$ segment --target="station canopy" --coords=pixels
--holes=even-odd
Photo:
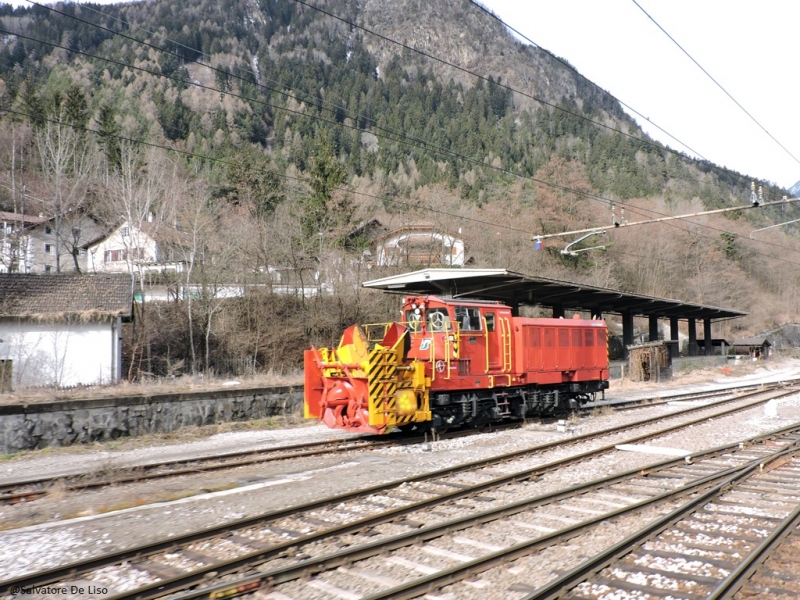
[[[522,305],[540,305],[564,309],[589,311],[593,314],[630,312],[635,316],[676,317],[682,319],[727,319],[745,316],[747,313],[734,310],[630,293],[582,284],[527,275],[502,269],[431,268],[364,282],[363,287],[411,295],[438,295],[443,297],[500,301],[512,307]]]

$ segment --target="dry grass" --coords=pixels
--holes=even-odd
[[[56,401],[139,396],[224,390],[302,385],[303,379],[302,372],[290,374],[265,373],[243,378],[210,378],[200,375],[137,383],[122,382],[116,385],[87,387],[65,390],[50,388],[31,388],[0,394],[0,405],[43,403]]]
[[[52,500],[63,500],[68,496],[69,492],[66,484],[63,479],[56,479],[52,484],[47,490],[47,497]]]
[[[608,405],[604,405],[602,406],[593,408],[591,415],[592,417],[605,416],[611,415],[615,412],[612,406]]]

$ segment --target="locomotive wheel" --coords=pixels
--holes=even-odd
[[[477,430],[481,432],[486,432],[491,431],[491,418],[489,414],[485,412],[480,412],[472,421],[472,426]]]

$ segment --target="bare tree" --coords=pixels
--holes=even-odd
[[[0,234],[2,238],[2,248],[0,252],[0,262],[6,272],[27,272],[29,268],[28,264],[30,239],[25,217],[27,212],[26,193],[26,185],[23,177],[26,153],[29,148],[31,140],[31,129],[27,126],[10,120],[10,128],[4,129],[0,147],[5,151],[0,163],[8,165],[8,170],[0,175],[0,184],[10,194],[12,211],[18,221],[7,226]]]
[[[205,318],[205,348],[206,368],[208,368],[211,321],[216,310],[210,307],[217,291],[214,285],[207,276],[206,262],[209,258],[209,243],[215,234],[217,218],[216,203],[210,199],[207,189],[199,182],[189,188],[179,197],[175,198],[174,213],[185,239],[179,248],[185,266],[183,273],[183,296],[186,302],[189,333],[192,372],[197,374],[198,370],[194,333],[195,306],[198,301]]]
[[[83,90],[74,84],[64,93],[57,90],[49,99],[47,114],[39,114],[34,120],[34,137],[41,165],[43,178],[50,192],[50,208],[54,221],[56,272],[62,271],[61,255],[72,255],[76,269],[79,269],[74,246],[74,236],[70,222],[64,216],[73,214],[85,206],[90,175],[97,164],[91,151],[92,141],[87,137],[84,129],[88,121],[87,101]]]
[[[144,291],[147,262],[154,260],[156,256],[147,256],[149,244],[157,238],[163,216],[162,209],[165,196],[175,175],[175,168],[168,156],[158,149],[144,149],[132,143],[122,142],[119,148],[119,165],[110,178],[112,219],[125,228],[122,236],[125,247],[128,267],[132,275],[137,278],[140,289]]]

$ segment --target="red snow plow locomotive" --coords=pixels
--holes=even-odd
[[[439,298],[435,296],[410,296],[403,299],[402,320],[391,324],[352,326],[345,330],[338,348],[313,348],[305,352],[304,410],[306,418],[316,418],[332,428],[364,433],[383,434],[397,427],[441,430],[462,425],[483,426],[489,423],[538,415],[563,414],[591,400],[597,392],[608,389],[607,326],[600,320],[513,317],[510,307],[497,302]]]

